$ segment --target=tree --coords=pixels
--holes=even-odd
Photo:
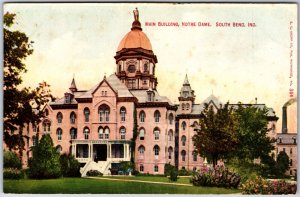
[[[45,134],[37,144],[37,145],[32,147],[32,158],[29,159],[29,177],[34,178],[42,179],[53,178],[57,178],[61,176],[61,172],[60,155],[57,151],[55,147],[53,146],[53,142],[49,134]]]
[[[236,146],[238,142],[238,125],[237,118],[232,108],[229,108],[229,104],[227,102],[223,108],[221,105],[218,109],[214,110],[213,106],[206,104],[200,118],[199,123],[199,127],[195,128],[196,134],[192,137],[197,152],[203,157],[211,158],[214,167],[217,163],[218,159],[223,158],[228,155],[231,151],[235,150]]]
[[[245,106],[240,104],[236,110],[237,115],[239,124],[238,134],[238,138],[239,142],[236,149],[231,154],[232,157],[236,157],[240,160],[247,160],[253,162],[253,160],[258,158],[262,159],[265,158],[268,160],[269,155],[274,148],[273,142],[275,141],[266,135],[270,131],[267,127],[268,123],[267,116],[267,108],[260,109],[254,106]]]
[[[50,95],[49,86],[45,82],[41,83],[36,89],[32,90],[28,87],[22,88],[19,87],[22,82],[21,74],[27,71],[26,66],[23,61],[30,55],[33,53],[32,45],[34,41],[29,41],[29,39],[24,32],[10,30],[14,22],[16,15],[8,12],[4,16],[4,83],[3,87],[4,93],[4,141],[10,150],[18,150],[20,159],[22,163],[22,157],[25,144],[25,140],[27,136],[23,134],[24,127],[30,123],[38,123],[43,116],[43,106],[53,97]]]
[[[283,151],[280,151],[277,157],[276,164],[277,162],[277,177],[283,177],[285,173],[289,168],[289,158],[287,154]]]

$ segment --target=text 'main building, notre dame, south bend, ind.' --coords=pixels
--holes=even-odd
[[[166,97],[159,94],[157,90],[158,81],[155,75],[155,69],[158,62],[148,36],[143,32],[137,8],[134,12],[134,21],[130,30],[120,42],[115,57],[116,62],[115,73],[103,78],[101,82],[95,82],[95,86],[88,91],[77,89],[74,77],[68,90],[62,98],[48,104],[45,108],[46,116],[40,126],[42,132],[50,134],[58,150],[62,153],[72,153],[82,165],[81,172],[83,177],[91,168],[100,171],[104,174],[109,174],[112,167],[121,161],[130,161],[132,152],[130,146],[136,119],[138,135],[136,140],[135,161],[135,168],[141,173],[164,174],[164,164],[169,163],[176,166],[180,169],[197,170],[207,161],[195,153],[192,138],[194,131],[192,125],[197,124],[205,102],[217,108],[222,104],[213,94],[199,104],[194,103],[195,99],[195,94],[186,75],[179,95],[179,105],[173,103]],[[35,145],[36,126],[30,125],[29,134],[30,138],[26,146],[26,152],[24,160],[26,162],[30,156],[30,147]],[[278,119],[273,109],[269,108],[268,117],[270,121],[268,126],[274,129],[268,134],[276,138],[276,129],[274,125]],[[255,104],[262,109],[265,104]]]

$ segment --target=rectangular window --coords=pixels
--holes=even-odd
[[[193,155],[193,161],[197,161],[197,154],[195,152]]]
[[[154,167],[154,172],[158,172],[158,166],[156,164]]]
[[[136,87],[136,85],[135,80],[128,80],[128,88],[131,89],[135,89]]]
[[[290,153],[292,156],[292,148],[290,148]]]
[[[159,131],[155,131],[155,140],[159,140]]]
[[[109,120],[109,112],[107,111],[105,111],[105,115],[107,123]]]
[[[104,114],[101,110],[100,112],[100,122],[103,122],[104,117],[103,119]]]
[[[142,165],[140,165],[140,172],[144,172],[144,166]]]

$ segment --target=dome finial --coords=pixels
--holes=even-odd
[[[134,19],[134,21],[139,21],[139,12],[137,6],[134,11],[133,9]]]
[[[133,24],[132,22],[132,26],[131,30],[138,29],[136,30],[141,30],[142,32],[141,24],[139,20],[139,13],[138,8],[135,8],[135,10],[133,10],[134,20]]]

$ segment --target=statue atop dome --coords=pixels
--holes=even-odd
[[[135,21],[139,21],[139,12],[137,8],[136,7],[134,11],[133,9],[134,19]]]

